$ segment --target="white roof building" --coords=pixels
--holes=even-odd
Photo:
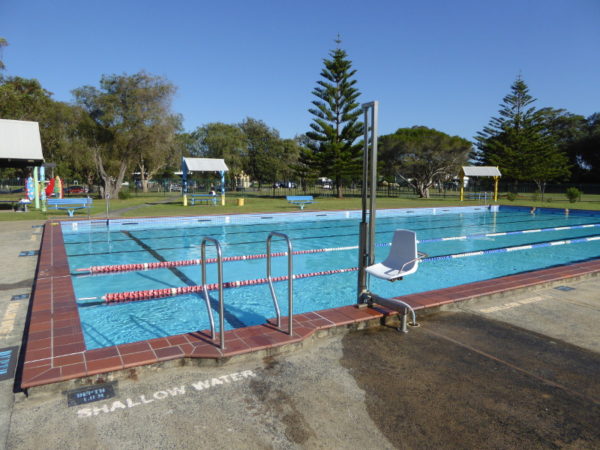
[[[39,126],[37,122],[0,119],[0,167],[24,167],[41,165],[44,160],[42,150]]]
[[[498,167],[494,166],[463,166],[459,175],[469,177],[477,176],[484,177],[502,177],[501,173]]]
[[[204,158],[195,158],[183,157],[183,163],[188,172],[188,173],[199,172],[224,172],[229,170],[225,163],[224,159]]]

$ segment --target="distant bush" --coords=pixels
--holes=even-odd
[[[121,200],[125,200],[130,198],[131,196],[130,192],[127,190],[120,190],[118,194],[118,198]]]
[[[565,194],[571,204],[581,200],[582,191],[574,187],[571,187],[566,190]]]
[[[508,192],[506,196],[509,201],[511,201],[511,202],[516,200],[518,196],[518,194],[513,192]]]

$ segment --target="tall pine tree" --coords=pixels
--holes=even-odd
[[[476,138],[478,150],[477,159],[481,164],[498,166],[505,177],[517,181],[534,181],[537,185],[539,191],[543,194],[547,182],[558,178],[567,177],[569,173],[568,159],[565,153],[559,149],[555,137],[549,132],[544,113],[531,105],[537,100],[531,96],[527,85],[519,76],[511,87],[511,92],[503,98],[498,117],[493,117],[483,131],[478,132]]]
[[[356,81],[353,77],[357,71],[352,69],[352,64],[345,51],[339,48],[340,41],[338,37],[336,41],[338,47],[330,52],[330,59],[324,59],[324,68],[319,75],[324,79],[317,81],[317,86],[312,93],[318,98],[311,103],[315,106],[308,110],[314,117],[310,126],[312,130],[306,134],[309,139],[308,148],[312,154],[312,158],[306,158],[322,176],[331,177],[334,181],[339,199],[343,196],[342,189],[344,181],[350,177],[360,172],[360,146],[354,143],[362,134],[362,123],[358,121],[361,114],[360,104],[356,101],[361,93],[355,87]]]

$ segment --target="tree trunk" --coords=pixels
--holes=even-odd
[[[538,190],[538,191],[541,195],[541,200],[543,203],[544,197],[546,183],[542,180],[534,180],[537,186]]]
[[[116,179],[113,177],[107,174],[103,164],[103,160],[98,147],[94,151],[94,160],[99,173],[104,183],[104,188],[103,197],[110,196],[110,198],[114,198],[118,197],[127,167],[127,161],[121,161],[118,175]]]
[[[336,180],[336,192],[337,198],[341,199],[345,197],[343,197],[343,192],[342,187],[343,189],[341,177],[337,175]]]
[[[140,175],[140,180],[143,192],[146,193],[148,192],[148,180],[146,176],[146,172],[145,167],[143,160],[139,163]]]
[[[420,198],[424,198],[428,199],[429,197],[429,185],[425,183],[416,183],[415,187]]]

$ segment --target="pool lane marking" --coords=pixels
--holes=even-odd
[[[161,255],[138,238],[128,231],[122,231],[122,233],[128,236],[158,260],[163,263],[168,262]],[[177,268],[172,266],[166,266],[172,273],[182,281],[189,286],[196,286],[195,282]],[[246,327],[247,325],[226,310],[224,312],[226,321],[237,328]],[[211,305],[214,310],[218,310],[218,303],[209,296],[209,300],[211,300]]]
[[[167,268],[179,266],[197,265],[201,263],[200,259],[183,260],[173,261],[167,261],[157,253],[140,240],[134,237],[127,231],[140,246],[147,247],[153,256],[161,262],[159,263],[137,263],[116,265],[98,266],[76,269],[76,273],[109,273]],[[595,227],[600,226],[600,224],[589,224],[585,225],[578,225],[567,227],[554,227],[541,229],[521,230],[498,233],[483,233],[461,236],[427,239],[416,241],[420,244],[458,240],[467,240],[488,237],[499,237],[513,235],[557,231]],[[295,251],[292,255],[297,255],[339,251],[355,250],[359,246],[346,246],[307,250]],[[223,262],[239,261],[243,260],[262,259],[266,258],[266,254],[242,255],[241,256],[223,257]],[[279,252],[271,254],[274,257],[287,256],[287,252]],[[381,243],[375,245],[378,247],[386,247],[391,245],[391,243]],[[217,258],[207,258],[207,263],[215,263]],[[189,285],[196,283],[190,283],[184,281]]]
[[[84,302],[82,306],[86,303],[91,304],[96,304],[101,300],[109,304],[169,297],[192,293],[198,293],[203,291],[203,285],[157,289],[141,291],[133,291],[117,293],[109,293],[102,297],[90,297],[77,299]],[[595,237],[548,242],[526,246],[508,247],[478,252],[470,252],[434,257],[427,257],[421,261],[434,261],[446,259],[452,259],[494,253],[499,253],[545,247],[553,245],[563,245],[600,240],[600,235]],[[319,276],[338,274],[357,271],[358,267],[353,268],[335,269],[309,273],[296,274],[292,275],[293,279],[300,279]],[[268,283],[268,278],[257,279],[227,282],[223,282],[223,288],[234,288],[253,285],[260,285]],[[271,278],[273,282],[287,281],[289,276],[285,275]],[[208,291],[218,289],[218,283],[207,284]]]

